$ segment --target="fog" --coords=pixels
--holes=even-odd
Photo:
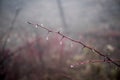
[[[97,80],[95,79],[102,80],[119,80],[120,68],[119,70],[120,54],[119,56],[120,50],[120,31],[119,33],[120,27],[120,0],[0,0],[0,76],[1,80],[81,80]],[[43,24],[42,28],[35,25],[36,24]],[[28,24],[28,22],[35,24]],[[49,29],[53,31],[49,32]],[[99,50],[96,53],[95,50]],[[97,64],[91,64],[96,63]]]
[[[22,27],[27,28],[30,26],[25,23],[28,21],[30,21],[34,23],[43,24],[48,27],[51,27],[56,29],[61,27],[65,31],[70,32],[68,33],[75,34],[80,32],[84,32],[94,28],[106,28],[112,26],[110,25],[114,25],[115,27],[119,26],[120,12],[119,4],[119,0],[1,0],[0,3],[0,22],[1,26],[0,28],[1,32],[5,29],[9,27],[10,27],[11,23],[17,13],[17,18],[14,24],[14,27]]]

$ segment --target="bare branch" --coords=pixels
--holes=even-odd
[[[59,35],[63,38],[65,38],[71,41],[79,44],[86,48],[90,49],[92,51],[105,59],[107,59],[103,61],[105,62],[109,62],[112,63],[118,67],[120,67],[120,66],[117,62],[116,64],[116,61],[114,61],[106,55],[105,55],[99,51],[81,42],[82,41],[75,40],[59,32],[56,32],[49,29],[38,24],[34,24],[30,22],[26,22],[29,24],[34,26],[38,25],[37,26],[42,28],[48,31],[49,32],[55,33]],[[91,62],[91,61],[90,60],[90,62]]]

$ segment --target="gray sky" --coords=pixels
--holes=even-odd
[[[16,19],[14,23],[15,31],[17,27],[19,32],[21,27],[27,29],[32,28],[27,24],[24,22],[30,21],[34,23],[43,24],[47,27],[50,28],[57,30],[61,28],[63,28],[63,30],[68,32],[72,35],[76,34],[80,32],[85,32],[94,28],[106,28],[112,26],[118,27],[120,23],[119,24],[120,16],[120,11],[119,0],[0,0],[0,31],[3,32],[9,27],[10,27],[13,20],[14,20],[16,14]]]

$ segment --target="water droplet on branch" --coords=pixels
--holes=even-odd
[[[62,41],[60,41],[60,45],[62,45]]]
[[[47,35],[46,40],[49,40],[48,36]]]
[[[70,65],[70,68],[73,68],[74,66],[75,65]]]
[[[40,26],[44,27],[43,23],[42,25],[41,23]]]
[[[38,25],[35,25],[36,28],[38,28]]]

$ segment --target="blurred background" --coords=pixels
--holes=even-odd
[[[92,51],[86,48],[79,44],[74,43],[67,39],[62,39],[62,45],[61,42],[61,36],[57,34],[53,33],[49,33],[45,30],[41,28],[37,28],[34,26],[27,23],[27,22],[31,22],[35,24],[41,24],[45,27],[51,30],[55,31],[59,31],[64,34],[76,40],[79,40],[85,44],[94,48],[113,59],[116,63],[120,64],[120,21],[120,0],[0,0],[0,76],[1,80],[97,80],[120,80],[120,68],[116,66],[111,63],[102,62],[88,63],[88,60],[104,60],[104,59]]]

